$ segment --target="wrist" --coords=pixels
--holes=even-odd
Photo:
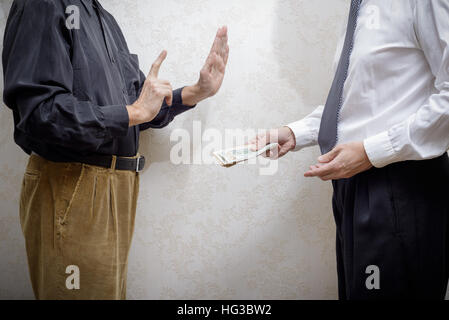
[[[366,164],[369,168],[373,167],[373,165],[369,157],[365,147],[364,142],[360,142],[361,152],[362,152],[362,156]]]
[[[208,98],[208,95],[203,92],[198,84],[196,84],[192,86],[187,86],[183,88],[182,93],[182,103],[185,105],[189,106],[193,106],[197,104],[201,101]]]
[[[129,127],[130,127],[138,125],[152,120],[146,120],[149,118],[155,118],[153,117],[146,117],[145,114],[145,110],[137,104],[132,104],[134,105],[130,105],[126,106],[128,112],[129,118]]]
[[[296,137],[292,129],[288,126],[285,126],[281,128],[286,128],[283,130],[286,130],[288,139],[291,143],[292,146],[291,147],[290,151],[294,149],[295,149],[296,145]]]

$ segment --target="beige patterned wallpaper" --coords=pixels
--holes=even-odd
[[[338,36],[345,19],[348,1],[342,0],[132,0],[102,0],[104,7],[114,14],[128,40],[131,51],[139,55],[142,69],[146,72],[153,60],[163,48],[170,53],[161,71],[161,77],[171,80],[176,87],[194,82],[211,45],[216,29],[223,24],[228,25],[231,51],[227,74],[222,89],[217,96],[199,105],[194,111],[180,116],[167,128],[142,134],[141,151],[152,162],[141,176],[141,186],[135,233],[129,262],[128,299],[333,299],[337,297],[334,243],[334,225],[330,206],[331,190],[329,183],[303,178],[303,172],[318,156],[317,147],[285,156],[280,162],[277,174],[270,176],[259,175],[258,165],[241,165],[227,170],[215,165],[175,165],[170,162],[170,151],[174,144],[170,139],[171,132],[179,127],[191,132],[194,120],[201,121],[202,130],[212,128],[220,130],[276,127],[301,118],[324,100],[331,81],[331,67]],[[24,244],[19,225],[18,200],[22,176],[27,157],[13,142],[12,115],[2,106],[0,117],[0,298],[32,298],[26,264]],[[2,34],[11,0],[0,0],[0,33]],[[202,152],[197,148],[192,148],[192,155]]]

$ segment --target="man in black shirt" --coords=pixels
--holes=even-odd
[[[179,114],[192,108],[199,102],[215,94],[222,84],[229,52],[226,27],[220,28],[197,84],[172,91],[170,82],[158,79],[158,71],[167,54],[164,50],[153,65],[147,78],[140,70],[137,56],[130,53],[123,35],[115,19],[95,0],[14,0],[6,26],[2,59],[4,70],[4,101],[13,112],[15,125],[14,140],[25,152],[31,155],[24,178],[20,203],[20,218],[25,237],[32,284],[36,297],[42,299],[116,299],[125,298],[127,260],[134,224],[139,176],[146,160],[138,154],[139,134],[141,130],[165,127]],[[69,6],[76,6],[80,19],[79,28],[68,28],[66,11]]]

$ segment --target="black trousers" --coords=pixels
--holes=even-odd
[[[444,299],[446,292],[449,273],[449,160],[447,154],[435,159],[422,161],[411,161],[396,163],[380,169],[374,168],[348,179],[333,181],[334,192],[333,207],[337,230],[337,268],[340,299]]]

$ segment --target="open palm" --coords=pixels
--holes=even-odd
[[[200,78],[198,82],[198,86],[203,94],[208,97],[215,95],[221,87],[224,77],[229,54],[227,27],[225,26],[217,30],[217,34],[207,59],[200,73]]]

